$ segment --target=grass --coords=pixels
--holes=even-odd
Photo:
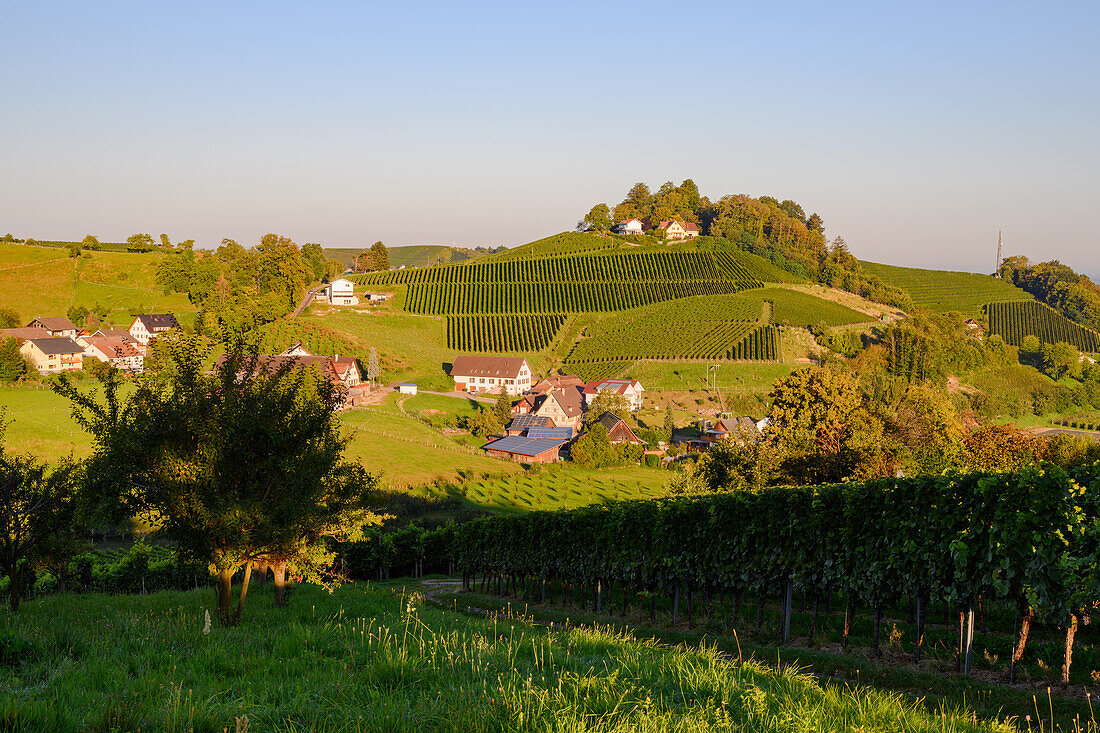
[[[0,387],[0,402],[6,427],[3,437],[4,448],[15,453],[32,455],[42,460],[54,461],[71,455],[78,459],[91,455],[91,442],[89,437],[71,416],[71,406],[68,400],[55,394],[43,384],[33,383],[28,385],[8,386]],[[99,384],[91,379],[83,383],[83,389],[96,390]],[[127,394],[132,388],[124,386],[122,394]]]
[[[310,585],[295,588],[288,609],[274,609],[268,588],[254,588],[243,626],[203,633],[204,613],[212,605],[209,591],[163,592],[147,596],[59,595],[28,602],[17,615],[0,617],[0,637],[11,634],[32,641],[35,650],[0,676],[0,728],[5,730],[214,732],[226,730],[335,732],[374,730],[397,731],[714,731],[990,731],[1010,729],[952,712],[941,718],[900,694],[822,683],[801,672],[728,659],[711,646],[670,649],[608,629],[549,630],[518,619],[487,620],[425,605],[416,598],[357,583],[330,595]]]
[[[112,323],[129,326],[132,321],[129,309],[138,308],[146,312],[174,312],[185,323],[196,309],[183,294],[165,294],[155,279],[157,265],[164,256],[161,252],[139,253],[88,251],[74,261],[62,249],[0,243],[0,304],[18,311],[24,323],[37,316],[64,315],[72,305],[93,306],[99,304],[109,308],[109,319]]]
[[[465,260],[470,258],[472,252],[444,245],[411,245],[407,246],[388,247],[390,266],[394,268],[402,266],[411,267],[421,267],[437,263],[442,263]],[[323,250],[325,256],[337,260],[347,267],[351,267],[356,257],[361,253],[369,251],[370,247],[363,248],[327,248]]]
[[[731,627],[731,603],[712,597],[708,616],[706,599],[696,594],[691,622],[688,618],[689,600],[682,595],[677,619],[674,624],[668,596],[658,593],[651,616],[649,599],[633,595],[624,615],[621,589],[603,597],[601,613],[594,613],[592,587],[576,592],[566,604],[560,583],[550,591],[557,604],[537,603],[534,596],[505,597],[476,592],[450,593],[440,599],[467,608],[510,612],[545,623],[620,630],[666,644],[690,646],[707,645],[738,658],[757,658],[808,671],[843,685],[859,685],[904,692],[911,699],[918,699],[931,711],[963,708],[975,717],[988,720],[1013,720],[1023,729],[1029,716],[1032,730],[1052,731],[1051,720],[1062,730],[1097,730],[1090,702],[1079,695],[1100,660],[1092,638],[1078,637],[1074,658],[1074,688],[1070,697],[1061,692],[1056,682],[1060,669],[1061,633],[1034,627],[1015,685],[1007,685],[1002,677],[1013,641],[1007,636],[979,629],[975,636],[976,654],[971,678],[954,672],[954,652],[958,639],[957,614],[945,625],[940,606],[927,615],[921,663],[912,662],[914,631],[900,608],[884,617],[882,658],[874,658],[872,612],[858,608],[851,630],[848,653],[841,651],[843,604],[838,600],[828,614],[823,600],[814,646],[806,645],[811,614],[800,609],[800,599],[796,594],[792,612],[790,642],[779,644],[782,619],[780,603],[768,600],[760,629],[756,629],[757,599],[750,594],[743,596],[738,623]],[[990,628],[1012,628],[1012,618],[990,619]]]
[[[642,361],[634,365],[627,373],[627,377],[639,380],[647,391],[703,391],[707,389],[707,365],[702,363]],[[765,393],[770,391],[774,383],[797,369],[799,365],[780,363],[726,363],[717,370],[717,388],[724,392]]]
[[[915,305],[925,307],[935,312],[959,311],[966,316],[978,317],[984,304],[996,301],[1031,300],[1032,296],[1011,284],[987,275],[972,273],[899,267],[867,262],[862,262],[863,267],[868,273],[878,276],[886,283],[900,288],[909,294]]]

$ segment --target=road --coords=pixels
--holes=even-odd
[[[324,288],[318,288],[318,289],[307,291],[301,303],[289,315],[293,317],[299,316],[311,302]]]

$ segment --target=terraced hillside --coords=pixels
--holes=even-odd
[[[862,262],[868,273],[879,277],[888,284],[901,288],[909,294],[915,305],[925,307],[935,312],[958,311],[969,316],[979,316],[984,305],[992,302],[1033,300],[1032,296],[1011,284],[988,275],[972,273],[900,267],[868,262]]]
[[[993,302],[985,306],[990,332],[999,335],[1008,343],[1018,346],[1027,335],[1034,335],[1043,343],[1065,342],[1071,344],[1081,351],[1090,352],[1100,351],[1100,333],[1073,321],[1046,305],[1035,301]]]
[[[390,247],[388,249],[391,267],[423,267],[435,264],[455,262],[470,259],[473,255],[472,250],[442,245],[411,245]],[[356,257],[363,252],[370,251],[366,248],[327,248],[322,251],[326,256],[337,260],[348,267],[352,266]]]

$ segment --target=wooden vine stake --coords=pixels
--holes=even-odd
[[[784,644],[788,643],[790,636],[791,608],[792,606],[792,583],[789,579],[786,586],[783,613],[783,626],[782,639]]]
[[[962,651],[963,667],[963,673],[969,675],[972,661],[974,632],[975,612],[975,603],[973,598],[970,598],[965,616],[965,645]]]

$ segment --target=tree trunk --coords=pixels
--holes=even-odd
[[[284,607],[287,605],[286,592],[287,561],[280,561],[271,565],[274,577],[274,598],[276,607]]]
[[[1021,660],[1024,653],[1030,629],[1034,614],[1034,610],[1028,605],[1024,604],[1025,606],[1021,615],[1021,625],[1018,640],[1013,652],[1010,664],[1009,678],[1011,683],[1015,683],[1015,671],[1016,667]]]
[[[693,586],[689,583],[688,590],[688,596],[687,600],[688,604],[688,624],[690,630],[694,628],[693,610],[694,606],[693,599]]]
[[[820,595],[815,593],[813,598],[812,615],[808,638],[808,642],[809,646],[813,647],[819,617]]]
[[[9,590],[10,608],[13,613],[17,611],[19,607],[22,593],[21,580],[21,569],[17,567],[8,571],[9,583]]]
[[[267,562],[254,562],[254,568],[257,573],[256,582],[259,587],[265,586],[267,581],[268,567]]]
[[[242,619],[246,596],[252,572],[252,563],[246,563],[244,569],[244,574],[234,618],[234,625],[239,625]]]
[[[1078,615],[1074,612],[1070,614],[1070,622],[1066,632],[1064,661],[1062,669],[1062,687],[1068,687],[1074,640],[1078,624]]]
[[[881,605],[876,605],[875,610],[873,640],[873,652],[875,657],[878,658],[882,656],[880,644],[881,628],[881,623],[883,614]]]
[[[233,617],[232,608],[232,579],[236,568],[229,568],[220,570],[217,577],[217,596],[220,622],[227,627],[232,624]]]
[[[58,580],[58,593],[66,593],[66,582],[67,574],[63,565],[62,567],[57,568],[56,573]]]
[[[848,647],[851,628],[854,615],[854,599],[852,593],[849,593],[846,600],[844,615],[844,622],[842,640],[842,651],[846,654]]]

